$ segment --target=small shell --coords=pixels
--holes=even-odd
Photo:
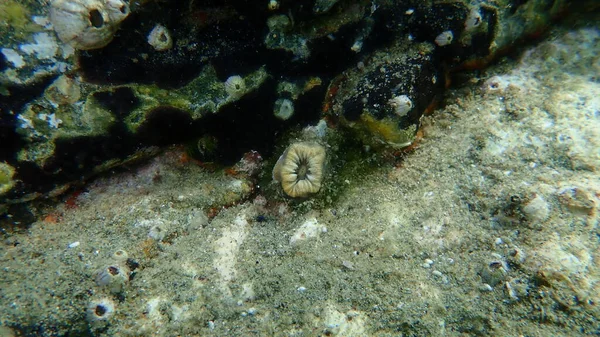
[[[155,50],[160,51],[164,51],[170,49],[173,45],[173,41],[169,30],[165,27],[159,24],[157,24],[152,30],[147,37],[147,41]]]
[[[238,98],[244,95],[245,91],[246,91],[246,87],[244,79],[240,76],[236,75],[232,76],[231,76],[226,80],[225,85],[225,89],[229,96],[231,97]]]
[[[452,31],[451,31],[447,30],[449,31],[445,31],[438,35],[435,39],[435,42],[439,47],[448,45],[452,43],[454,37]]]

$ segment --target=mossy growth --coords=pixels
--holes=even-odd
[[[12,30],[11,34],[1,34],[4,36],[14,35],[16,37],[21,38],[32,32],[38,31],[41,27],[38,26],[30,20],[31,15],[30,10],[27,6],[27,1],[4,0],[0,2],[0,30]]]
[[[14,181],[13,178],[15,171],[13,167],[4,162],[0,164],[0,195],[2,195],[6,193],[11,190],[14,185]]]
[[[3,24],[10,27],[11,26],[17,29],[22,29],[29,21],[29,11],[24,5],[19,3],[15,1],[7,0],[0,3],[0,17],[2,20]]]
[[[401,149],[410,145],[415,139],[417,131],[416,125],[411,125],[403,129],[399,127],[398,121],[393,118],[386,117],[386,118],[379,120],[376,119],[369,114],[363,113],[360,118],[360,123],[361,131],[365,131],[365,135],[361,135],[365,143],[377,145],[379,143],[397,149]]]
[[[217,113],[221,107],[238,99],[240,97],[232,97],[227,94],[224,83],[218,79],[215,69],[211,66],[206,66],[199,76],[183,87],[173,90],[169,90],[163,89],[155,85],[137,85],[131,86],[131,90],[135,93],[140,102],[139,106],[130,113],[125,119],[128,129],[134,134],[147,118],[154,108],[161,106],[172,107],[189,113],[191,118],[195,120],[200,118],[208,114]],[[265,68],[262,67],[244,77],[246,85],[246,94],[260,87],[268,75]]]

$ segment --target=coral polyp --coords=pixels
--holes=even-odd
[[[304,142],[292,144],[286,149],[277,162],[273,170],[273,176],[274,180],[280,183],[283,190],[287,195],[294,198],[301,197],[307,197],[318,192],[321,188],[326,157],[326,153],[324,147],[316,143]]]

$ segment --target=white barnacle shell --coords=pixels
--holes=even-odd
[[[466,31],[469,31],[481,25],[483,19],[481,14],[479,8],[473,8],[469,13],[465,21],[464,26]]]
[[[227,93],[230,97],[238,98],[244,95],[245,91],[246,91],[246,87],[244,79],[240,76],[236,75],[232,76],[231,76],[226,80],[225,85],[225,89]]]
[[[164,51],[172,48],[173,44],[173,40],[169,31],[167,28],[159,24],[157,24],[151,31],[147,37],[147,41],[155,50],[160,51]]]
[[[55,31],[61,41],[70,45],[76,49],[85,50],[101,48],[107,45],[112,39],[120,24],[129,14],[129,4],[128,0],[53,0],[50,5],[49,16]]]
[[[88,305],[86,310],[87,314],[87,319],[90,324],[95,324],[99,322],[105,321],[112,317],[115,311],[115,304],[111,299],[107,298],[102,298],[100,299],[92,300]]]
[[[412,109],[413,105],[413,104],[410,98],[406,95],[398,95],[400,96],[395,96],[388,100],[388,103],[392,108],[395,114],[399,116],[404,116]]]
[[[294,105],[292,101],[286,98],[281,98],[277,100],[276,99],[274,106],[274,114],[278,119],[285,120],[289,119],[294,113]]]
[[[94,278],[97,285],[101,287],[106,287],[111,293],[116,294],[120,293],[129,280],[128,275],[129,271],[125,268],[118,265],[111,265],[103,268],[97,271]]]
[[[268,9],[272,11],[273,11],[278,9],[280,5],[278,1],[276,0],[270,0],[268,4]]]
[[[438,35],[435,39],[435,42],[439,47],[448,45],[452,43],[454,37],[452,31],[448,30],[449,31],[445,31]]]

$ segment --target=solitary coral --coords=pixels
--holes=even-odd
[[[129,14],[129,2],[122,0],[54,0],[51,4],[49,13],[51,21],[57,34],[61,41],[70,44],[73,48],[84,50],[101,48],[107,45],[112,39],[120,24]]]
[[[325,149],[320,144],[305,142],[292,144],[286,149],[277,162],[273,170],[273,179],[280,183],[285,193],[291,197],[306,197],[319,191],[321,187],[324,171],[324,167],[326,156]]]

